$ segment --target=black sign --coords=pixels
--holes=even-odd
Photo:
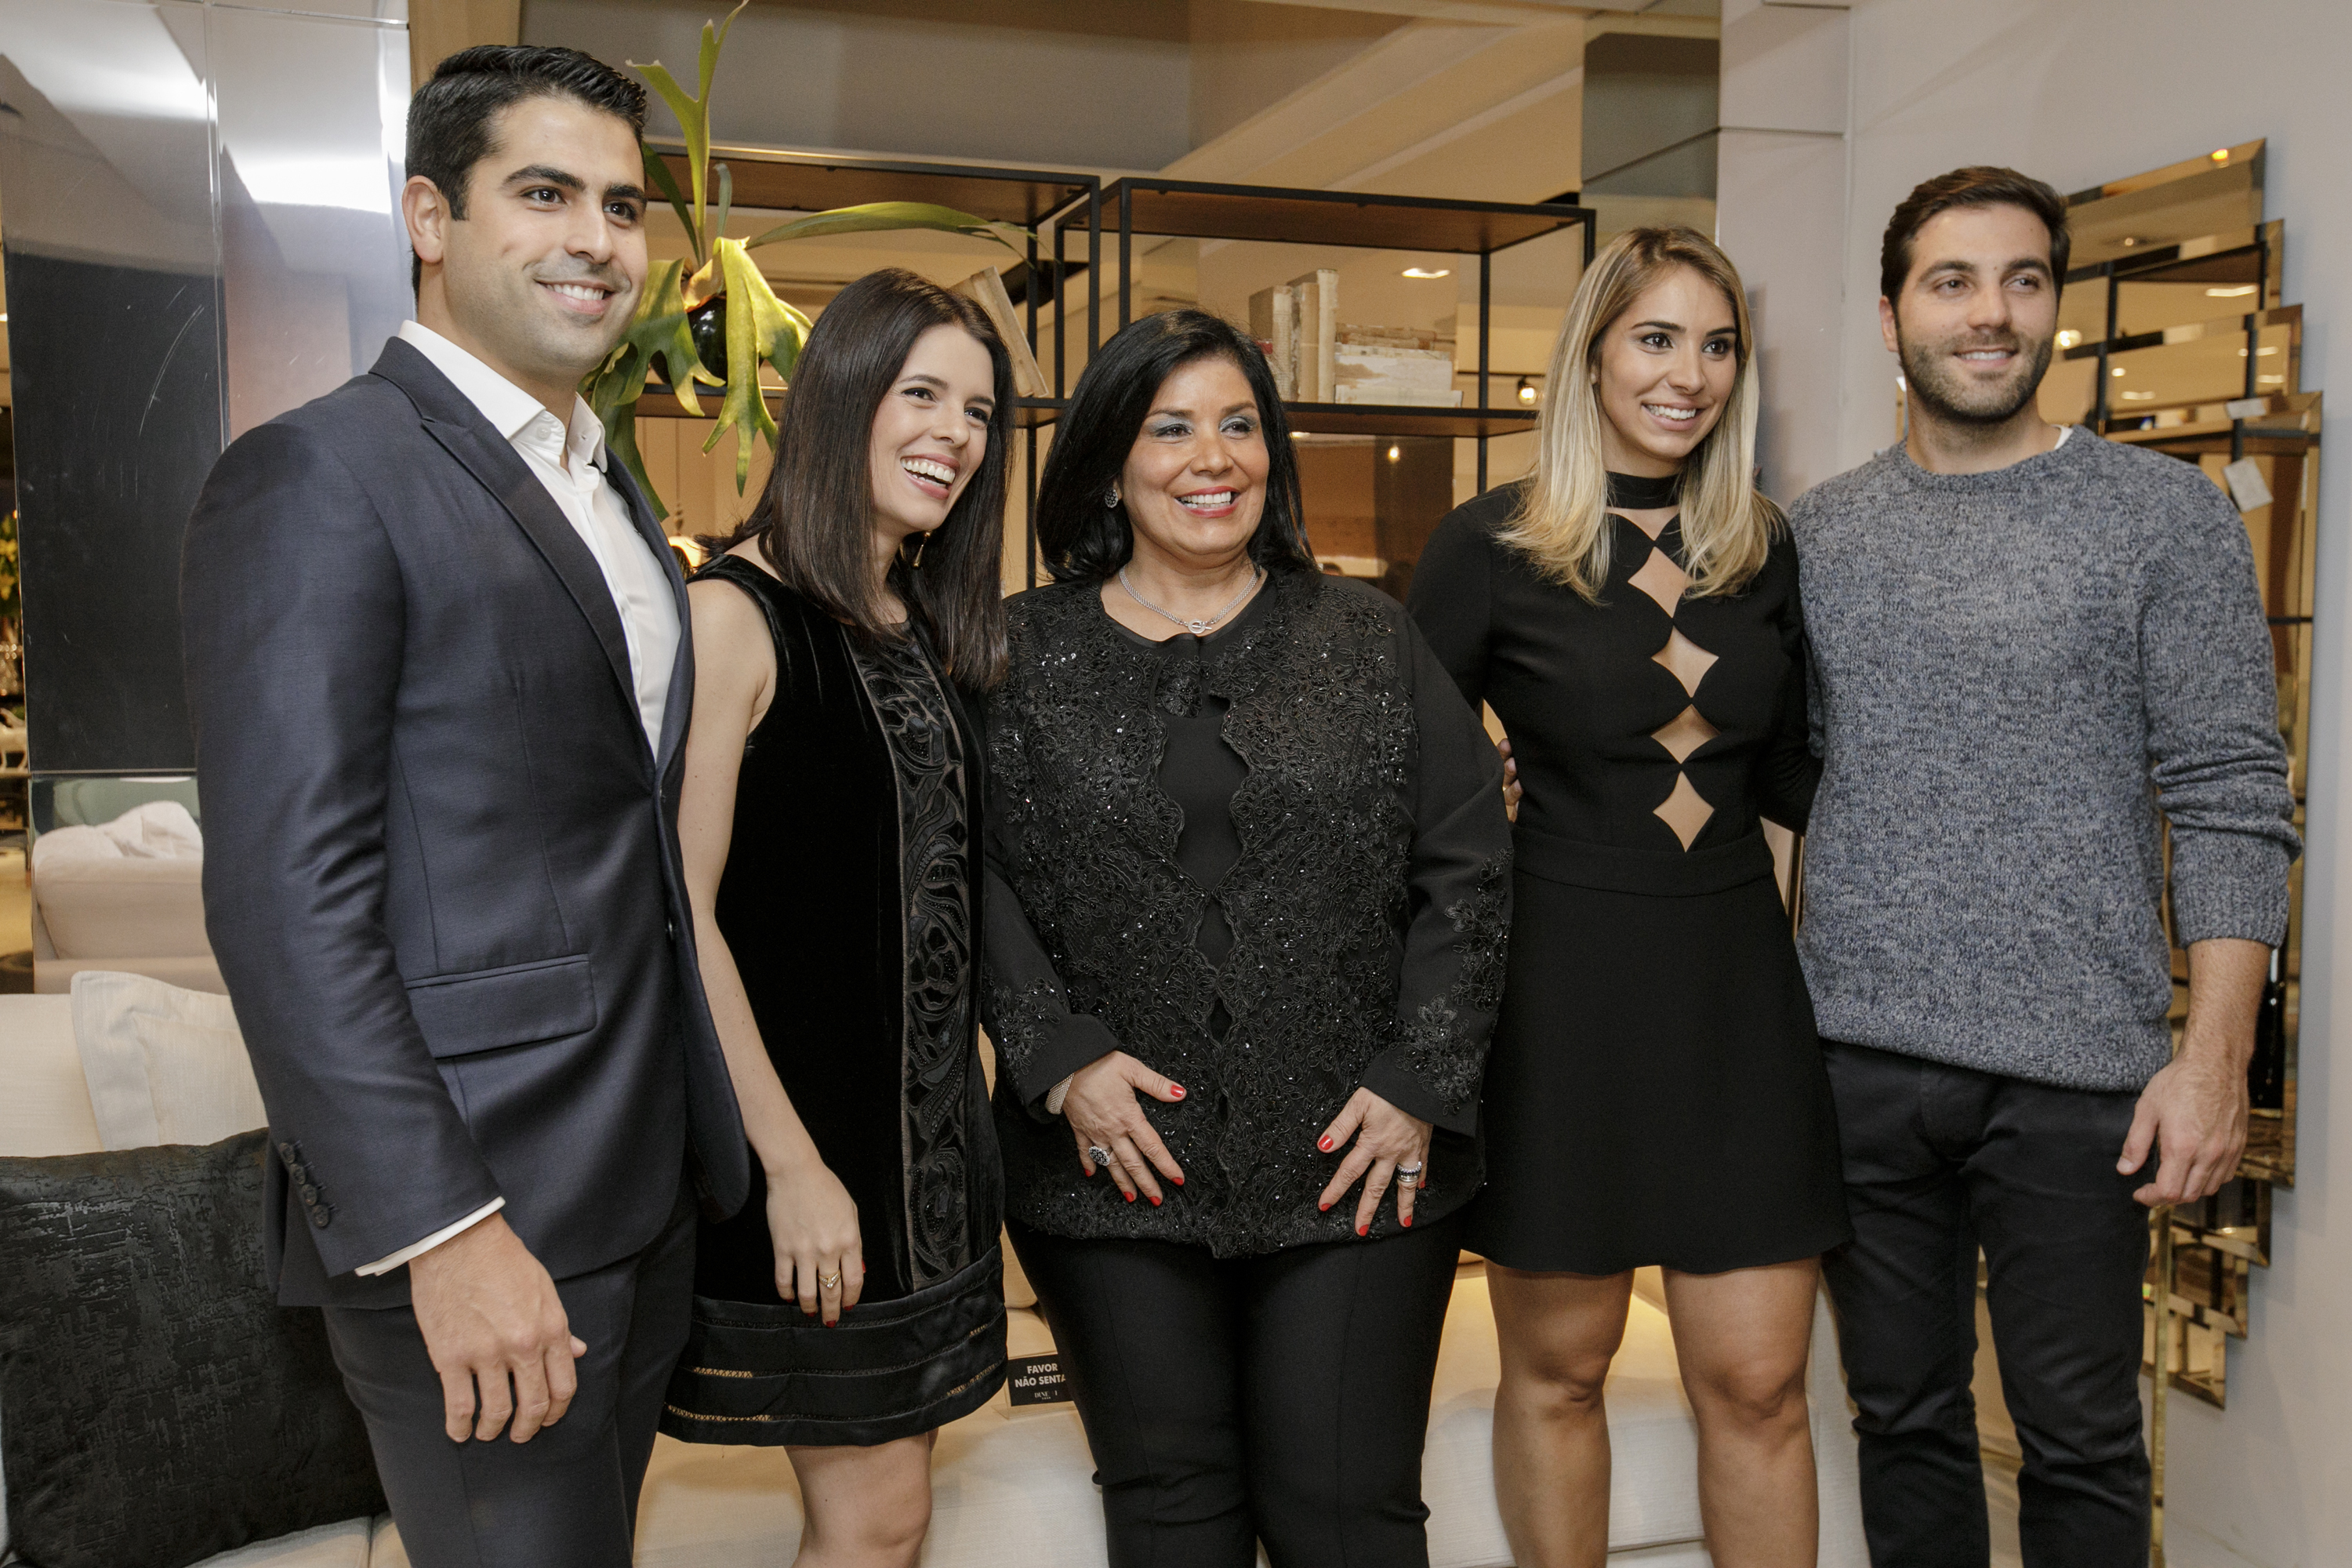
[[[1073,1396],[1066,1376],[1061,1369],[1057,1354],[1009,1357],[1007,1384],[1011,1404],[1014,1406],[1070,1402]]]

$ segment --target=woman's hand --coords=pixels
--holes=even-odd
[[[1089,1150],[1099,1148],[1110,1155],[1108,1167],[1123,1195],[1131,1203],[1139,1188],[1155,1206],[1162,1204],[1161,1191],[1153,1178],[1154,1167],[1178,1186],[1184,1183],[1183,1173],[1152,1127],[1137,1097],[1139,1091],[1168,1103],[1182,1100],[1186,1090],[1122,1051],[1111,1051],[1074,1074],[1061,1111],[1070,1126],[1085,1173],[1091,1178],[1097,1165]]]
[[[1398,1188],[1398,1214],[1401,1225],[1410,1228],[1417,1190],[1428,1183],[1427,1159],[1433,1124],[1405,1113],[1368,1089],[1360,1088],[1318,1142],[1318,1151],[1330,1153],[1354,1136],[1355,1142],[1318,1201],[1319,1209],[1328,1211],[1360,1177],[1366,1180],[1355,1219],[1359,1237],[1368,1234],[1382,1195],[1400,1166],[1410,1168],[1416,1180]]]
[[[858,1301],[863,1283],[862,1243],[856,1205],[840,1180],[812,1151],[802,1163],[767,1173],[766,1216],[773,1246],[776,1290],[787,1301],[796,1298],[804,1314],[819,1314],[826,1327],[836,1323],[842,1312]]]
[[[1496,742],[1496,749],[1504,763],[1504,780],[1503,790],[1507,815],[1515,821],[1523,794],[1510,741],[1506,738]]]

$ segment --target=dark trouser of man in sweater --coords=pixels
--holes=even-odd
[[[1808,835],[1802,953],[1838,1108],[1854,1241],[1824,1259],[1860,1439],[1864,1528],[1877,1568],[1985,1568],[1990,1549],[1971,1385],[1979,1248],[2004,1391],[2023,1452],[2020,1524],[2026,1568],[2142,1568],[2148,1557],[2149,1475],[2137,1394],[2148,1208],[2206,1197],[2233,1174],[2246,1135],[2245,1068],[2270,946],[2284,940],[2293,805],[2276,721],[2273,654],[2243,523],[2197,468],[2044,423],[2033,405],[2053,346],[2067,250],[2063,198],[2011,170],[1964,169],[1922,184],[1896,211],[1883,246],[1881,321],[1908,389],[1906,442],[1807,494],[1792,510],[1813,665],[1814,742],[1825,763]],[[2171,830],[2172,938],[2189,953],[2190,1010],[2174,1053],[2159,811]]]

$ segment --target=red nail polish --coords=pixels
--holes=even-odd
[[[1360,1237],[1368,1235],[1368,1226],[1360,1225],[1356,1228],[1356,1234]]]
[[[1160,1206],[1162,1202],[1161,1198],[1156,1195],[1150,1195],[1150,1200],[1153,1206]]]
[[[1327,1134],[1318,1140],[1318,1149],[1323,1152],[1328,1152],[1333,1147],[1333,1140]]]
[[[1185,1178],[1180,1175],[1172,1177],[1173,1184],[1180,1187],[1184,1184]]]
[[[1328,1212],[1331,1205],[1327,1202],[1322,1202],[1318,1201],[1318,1212]]]
[[[1412,1222],[1410,1215],[1400,1215],[1400,1222],[1402,1226],[1407,1228],[1411,1227]]]
[[[1123,1194],[1126,1201],[1131,1204],[1135,1201],[1135,1194],[1130,1192]]]
[[[1186,1091],[1181,1085],[1171,1085],[1171,1091],[1172,1098],[1179,1100],[1184,1098]]]

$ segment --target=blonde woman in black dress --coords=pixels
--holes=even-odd
[[[1830,1086],[1760,821],[1802,829],[1818,769],[1808,749],[1796,559],[1779,510],[1752,488],[1757,388],[1744,297],[1730,261],[1697,233],[1676,227],[1621,234],[1585,273],[1551,360],[1535,474],[1459,508],[1440,525],[1417,565],[1411,605],[1429,641],[1471,702],[1489,702],[1507,731],[1523,786],[1507,981],[1486,1081],[1488,1186],[1474,1207],[1466,1246],[1486,1255],[1503,1362],[1494,1431],[1496,1486],[1506,1529],[1522,1568],[1599,1568],[1606,1553],[1610,1454],[1601,1391],[1626,1321],[1633,1269],[1663,1264],[1678,1359],[1700,1431],[1700,1494],[1708,1547],[1717,1568],[1792,1568],[1815,1562],[1816,1495],[1804,1380],[1820,1254],[1848,1236]]]

